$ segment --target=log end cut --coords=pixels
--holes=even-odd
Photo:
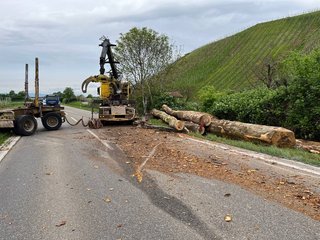
[[[279,147],[288,147],[292,148],[295,147],[296,143],[295,134],[291,131],[287,129],[283,128],[279,128],[272,134],[271,141],[272,145],[275,145]]]
[[[177,120],[174,125],[175,129],[179,131],[182,131],[185,127],[184,121]]]
[[[209,126],[211,124],[213,116],[212,116],[209,114],[203,114],[200,118],[200,125],[208,127],[206,126]]]

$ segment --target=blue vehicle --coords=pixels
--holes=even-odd
[[[44,99],[43,100],[43,105],[50,106],[60,106],[60,100],[59,96],[55,95],[46,95]]]

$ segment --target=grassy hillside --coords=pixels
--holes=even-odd
[[[310,13],[259,24],[237,34],[204,46],[188,54],[172,65],[171,65],[165,78],[171,90],[179,90],[184,93],[192,91],[194,94],[203,87],[210,85],[219,90],[224,90],[228,89],[237,91],[243,89],[251,87],[250,83],[254,82],[256,77],[253,71],[266,58],[271,57],[278,59],[285,56],[288,52],[294,50],[309,51],[320,45],[320,11]]]

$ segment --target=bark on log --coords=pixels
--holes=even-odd
[[[191,121],[200,125],[205,126],[209,126],[211,122],[211,119],[214,118],[213,116],[207,113],[192,111],[176,111],[171,109],[171,108],[164,104],[162,107],[163,110],[170,115],[177,117],[179,119],[187,121]]]
[[[261,125],[251,124],[234,121],[212,119],[212,123],[207,130],[211,133],[218,134],[216,135],[231,137],[229,138],[241,139],[253,142],[260,142],[281,147],[294,147],[296,143],[295,136],[293,132],[287,129],[281,127],[277,127]]]
[[[188,121],[186,121],[185,124],[185,129],[186,127],[189,131],[201,134],[202,136],[205,132],[205,128],[202,126],[198,124]]]
[[[156,110],[158,109],[153,109],[151,112],[153,116],[154,116],[161,119],[165,122],[169,124],[169,126],[174,128],[179,131],[182,131],[185,127],[185,126],[184,122],[179,120],[174,117],[169,115],[166,113],[162,111]]]

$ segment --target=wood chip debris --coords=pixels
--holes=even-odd
[[[224,218],[225,221],[227,222],[231,222],[232,220],[232,216],[229,214],[227,214]]]
[[[62,221],[54,226],[59,227],[66,225],[66,221],[64,220]]]

